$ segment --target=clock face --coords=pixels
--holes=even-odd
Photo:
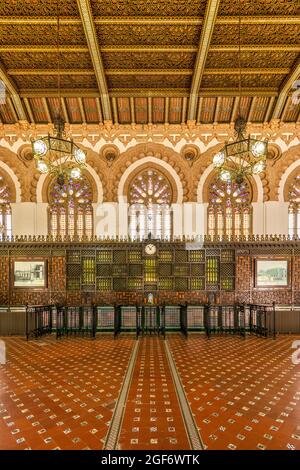
[[[145,253],[148,255],[154,255],[156,252],[156,246],[153,244],[149,244],[147,245],[146,245],[145,249]]]

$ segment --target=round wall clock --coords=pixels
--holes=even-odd
[[[155,245],[150,243],[145,246],[145,253],[148,255],[154,255],[156,252],[156,247]]]

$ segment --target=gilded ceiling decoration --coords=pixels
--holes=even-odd
[[[261,52],[257,51],[249,52],[242,51],[241,56],[241,68],[262,68],[273,67],[271,68],[291,67],[300,53],[296,52],[278,51],[274,52],[271,50],[267,52]],[[234,63],[238,67],[238,52],[210,52],[207,58],[206,65],[207,68],[232,68]]]
[[[113,88],[145,88],[145,83],[150,88],[189,88],[191,80],[191,76],[179,75],[159,75],[159,74],[152,76],[146,75],[127,76],[123,75],[117,76],[109,76],[107,79],[108,87],[112,89]]]
[[[200,16],[205,14],[206,0],[172,0],[171,2],[168,0],[115,0],[90,0],[94,16],[148,16],[157,17],[180,16],[184,17],[191,16]]]
[[[180,46],[185,45],[198,45],[201,29],[200,25],[189,25],[184,23],[179,25],[157,24],[146,24],[141,23],[136,25],[128,24],[110,24],[96,25],[96,29],[99,42],[102,45],[148,45],[176,45]]]
[[[285,77],[284,73],[279,75],[266,74],[255,74],[251,75],[242,75],[242,86],[245,88],[251,87],[256,88],[262,87],[267,88],[271,88],[278,87],[282,81]],[[219,88],[221,89],[225,87],[232,88],[238,88],[239,78],[238,74],[226,75],[211,75],[207,74],[209,75],[204,75],[201,83],[201,87],[206,88]]]
[[[1,53],[1,60],[6,69],[6,70],[19,68],[20,69],[52,69],[56,70],[57,66],[58,56],[57,52],[53,51],[54,52],[29,53],[12,53],[6,52]],[[92,69],[93,67],[91,59],[88,53],[83,53],[69,52],[67,53],[60,53],[60,59],[64,69]]]
[[[22,16],[27,17],[30,15],[31,17],[40,16],[44,16],[49,17],[53,16],[53,10],[55,2],[52,0],[1,0],[0,5],[0,16]],[[65,16],[71,16],[69,17],[77,16],[78,14],[77,6],[75,0],[60,0],[59,2],[61,10]]]
[[[104,63],[105,69],[171,69],[193,69],[196,53],[178,52],[161,53],[153,51],[150,52],[139,52],[103,53],[102,55]]]
[[[243,24],[241,31],[241,44],[258,44],[260,45],[269,44],[273,45],[278,44],[299,44],[299,39],[300,29],[298,24],[262,24]],[[212,38],[211,44],[219,45],[222,44],[238,44],[239,34],[239,29],[238,24],[216,24]]]
[[[55,25],[47,24],[0,24],[0,44],[3,45],[52,45],[52,46],[57,44],[57,31]],[[79,24],[62,24],[60,27],[60,44],[65,45],[85,45],[86,41],[82,26]]]
[[[299,14],[299,2],[297,5],[297,0],[243,0],[242,5],[243,15],[248,15],[252,16],[259,15],[295,15]],[[239,13],[239,0],[221,0],[219,11],[219,15],[237,16]]]
[[[66,121],[71,124],[108,122],[122,126],[197,123],[230,123],[236,118],[238,107],[238,81],[239,0],[222,0],[215,2],[203,0],[59,0],[60,19],[59,38],[62,107]],[[279,119],[288,123],[299,122],[300,104],[291,102],[291,87],[300,74],[299,56],[300,48],[300,29],[299,2],[295,0],[242,0],[241,40],[242,48],[241,58],[243,95],[240,108],[250,122],[264,123]],[[26,121],[34,124],[51,122],[57,108],[57,32],[56,3],[52,0],[2,0],[0,4],[0,80],[4,81],[8,90],[6,102],[0,105],[0,125]],[[146,130],[151,133],[151,127]]]
[[[14,77],[14,81],[20,89],[28,89],[32,88],[37,89],[41,88],[42,89],[46,88],[53,89],[57,89],[57,76],[55,75],[32,76],[28,75],[19,75]],[[83,77],[79,75],[69,75],[65,76],[61,76],[60,81],[61,87],[70,89],[75,88],[88,88],[92,89],[97,90],[97,82],[95,76],[85,76]]]

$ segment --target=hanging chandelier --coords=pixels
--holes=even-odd
[[[247,175],[258,175],[265,170],[268,145],[266,141],[257,140],[245,135],[246,122],[240,115],[235,122],[234,127],[236,135],[235,141],[231,143],[226,143],[223,149],[213,156],[213,166],[218,169],[220,179],[225,182],[230,181],[234,181],[238,184],[242,183]]]
[[[50,174],[57,177],[57,182],[62,185],[70,179],[81,179],[82,170],[85,166],[86,160],[86,153],[76,145],[73,141],[66,138],[64,128],[64,123],[63,118],[59,117],[54,120],[54,135],[49,134],[45,137],[32,141],[33,154],[36,161],[36,165],[39,172],[43,174]]]
[[[226,142],[224,148],[213,156],[213,165],[218,170],[220,179],[225,182],[233,181],[240,185],[244,180],[247,175],[258,175],[264,171],[266,166],[266,161],[268,149],[268,142],[255,139],[250,136],[246,136],[246,120],[242,117],[241,108],[242,85],[241,74],[241,1],[239,0],[239,48],[238,52],[239,66],[239,89],[238,116],[234,124],[235,138],[234,142]]]
[[[76,145],[73,140],[67,138],[65,130],[65,122],[62,116],[60,89],[60,62],[59,39],[59,0],[57,0],[57,54],[58,60],[57,64],[58,68],[58,93],[59,105],[54,122],[54,130],[53,135],[48,134],[47,136],[32,141],[32,145],[33,153],[38,171],[43,174],[48,174],[56,176],[58,184],[62,185],[71,179],[76,180],[81,179],[82,171],[86,164],[86,153]]]

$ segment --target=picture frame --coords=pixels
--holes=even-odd
[[[48,283],[47,280],[48,276],[47,269],[47,260],[41,259],[14,259],[12,266],[12,287],[16,288],[31,289],[41,289],[46,288]]]
[[[287,258],[259,257],[255,259],[255,280],[254,285],[258,288],[267,288],[269,289],[284,288],[288,287],[290,283],[290,260]]]

